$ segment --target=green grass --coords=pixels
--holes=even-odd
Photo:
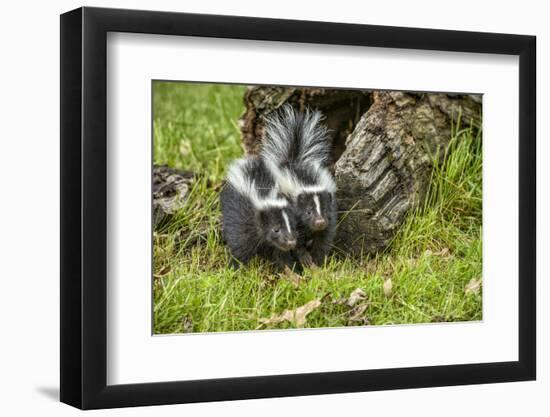
[[[237,120],[243,110],[243,87],[233,86],[157,82],[154,86],[154,163],[195,170],[201,175],[183,208],[170,223],[154,233],[154,333],[236,331],[263,328],[288,328],[296,326],[290,322],[264,326],[260,319],[294,309],[316,299],[321,300],[321,305],[307,316],[306,327],[327,327],[368,324],[372,325],[482,320],[482,293],[465,293],[465,286],[473,279],[480,279],[482,274],[482,162],[481,137],[468,128],[455,127],[451,144],[440,167],[434,170],[426,204],[410,214],[389,248],[378,256],[355,259],[332,255],[323,267],[305,271],[299,284],[285,275],[277,274],[269,263],[257,260],[237,271],[227,268],[229,257],[220,237],[218,195],[219,185],[231,160],[242,155]],[[359,313],[338,300],[346,298],[359,287],[367,294]],[[383,292],[390,281],[392,290]]]

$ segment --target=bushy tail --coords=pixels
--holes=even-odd
[[[303,112],[298,112],[287,104],[278,111],[267,117],[265,123],[265,135],[261,153],[264,160],[282,168],[291,168],[308,164],[318,164],[325,167],[330,161],[330,151],[331,145],[327,129],[322,123],[323,117],[321,112],[308,109]]]

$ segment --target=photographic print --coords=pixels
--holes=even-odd
[[[156,80],[152,82],[152,131],[153,151],[152,194],[153,216],[153,334],[170,334],[461,322],[482,320],[482,96],[478,94],[348,89],[294,86],[246,85]]]
[[[62,14],[60,32],[61,103],[60,204],[60,401],[84,409],[204,402],[536,380],[536,40],[535,36],[231,16],[83,7]]]

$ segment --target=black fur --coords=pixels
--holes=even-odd
[[[246,264],[256,255],[275,262],[281,266],[287,265],[292,266],[293,261],[290,252],[296,247],[296,224],[294,210],[290,203],[285,207],[269,206],[256,207],[250,196],[244,195],[228,181],[223,188],[220,197],[222,216],[222,235],[234,259],[241,263]],[[249,157],[242,169],[245,177],[253,179],[256,190],[261,197],[266,198],[273,194],[275,183],[271,174],[261,159],[256,157]],[[282,213],[286,213],[290,227],[289,231]],[[236,265],[233,260],[232,265]]]
[[[299,195],[296,202],[296,213],[299,231],[299,246],[305,245],[306,250],[310,253],[314,263],[318,265],[322,265],[331,248],[335,236],[337,223],[337,206],[335,197],[333,193],[324,192],[317,194],[320,204],[321,216],[317,215],[313,195],[305,193]],[[323,218],[322,219],[323,226],[316,227],[316,222],[320,220],[319,217]]]
[[[329,176],[333,185],[332,176],[326,167],[330,153],[330,143],[327,132],[320,122],[323,118],[319,113],[308,111],[301,113],[286,105],[281,111],[267,120],[267,128],[261,155],[265,159],[275,178],[283,178],[285,191],[292,199],[295,206],[300,238],[296,252],[301,263],[308,265],[313,261],[316,265],[322,265],[332,245],[336,231],[337,217],[337,207],[335,195],[335,186],[324,187],[326,181],[322,181],[322,173]],[[286,181],[284,172],[287,172],[298,181]],[[308,191],[308,187],[316,187],[322,190]],[[320,214],[315,201],[315,196],[319,202]]]

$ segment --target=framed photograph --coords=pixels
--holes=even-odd
[[[61,401],[85,409],[534,380],[536,375],[535,258],[536,239],[535,150],[535,37],[530,36],[225,16],[92,8],[84,7],[61,15]]]

